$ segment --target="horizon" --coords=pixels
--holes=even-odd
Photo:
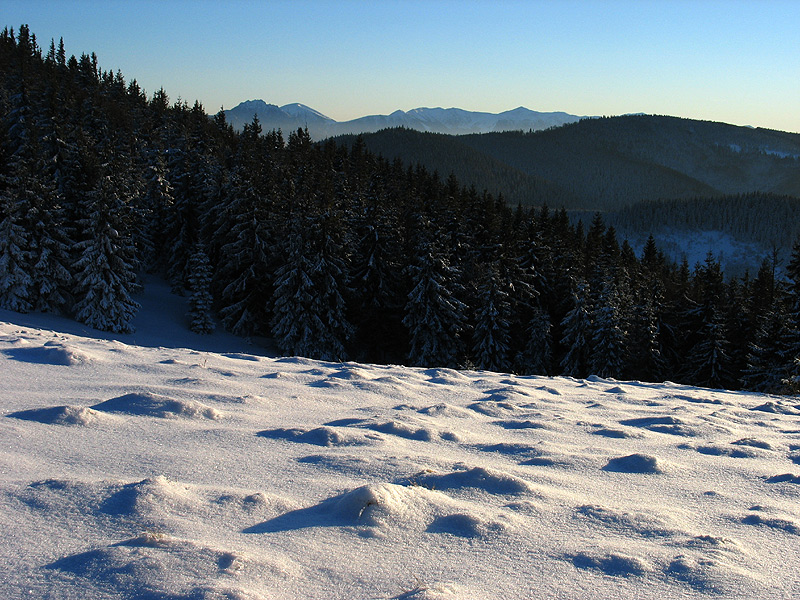
[[[102,69],[122,72],[127,81],[135,79],[150,96],[162,86],[172,101],[201,102],[208,113],[231,108],[248,99],[261,99],[279,106],[299,102],[338,121],[423,107],[455,107],[474,112],[498,113],[521,106],[540,112],[564,112],[574,115],[658,114],[800,133],[796,99],[800,94],[800,52],[796,52],[795,24],[800,21],[800,3],[789,1],[720,0],[644,2],[583,0],[483,2],[450,0],[364,3],[351,1],[254,2],[242,0],[225,3],[181,0],[165,3],[76,0],[54,3],[43,0],[2,0],[5,27],[16,29],[26,23],[42,48],[63,37],[68,55],[96,52]]]

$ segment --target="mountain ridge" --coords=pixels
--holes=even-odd
[[[498,113],[465,110],[460,108],[420,107],[404,111],[399,109],[387,115],[369,115],[346,121],[337,121],[312,108],[297,102],[279,106],[258,99],[244,101],[235,107],[224,111],[227,120],[237,131],[257,117],[263,129],[289,131],[299,128],[307,128],[311,137],[317,140],[335,136],[374,132],[388,128],[403,127],[418,131],[456,135],[496,132],[513,130],[520,131],[536,131],[579,121],[582,117],[561,111],[553,112],[533,111],[522,106]]]

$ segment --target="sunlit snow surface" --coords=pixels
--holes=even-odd
[[[265,358],[229,349],[218,352],[130,344],[52,330],[66,321],[40,316],[34,328],[30,317],[0,311],[0,596],[7,598],[265,599],[272,598],[800,598],[800,399],[715,391],[665,384],[513,376],[495,373],[327,363],[300,358]]]

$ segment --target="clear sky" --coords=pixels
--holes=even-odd
[[[356,1],[160,0],[0,0],[0,27],[27,23],[46,51],[51,38],[63,37],[68,54],[97,53],[102,69],[121,70],[128,81],[134,77],[149,94],[163,86],[172,100],[201,101],[209,113],[257,97],[278,105],[299,101],[339,121],[425,106],[457,107],[469,110],[497,112],[523,106],[538,111],[563,111],[580,115],[612,115],[636,112],[665,114],[800,132],[800,0],[360,0]]]

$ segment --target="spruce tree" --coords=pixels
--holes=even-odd
[[[325,222],[329,215],[310,215],[303,218],[296,218],[293,224],[286,262],[276,271],[274,286],[272,332],[275,340],[283,353],[333,361],[342,361],[347,359],[345,344],[352,334],[352,326],[347,319],[343,286],[347,279],[346,265],[342,257],[342,248],[336,243],[335,232],[330,229],[334,224]]]
[[[527,339],[525,344],[518,354],[515,363],[517,370],[523,374],[550,375],[553,349],[552,328],[549,315],[543,308],[535,306],[526,329]]]
[[[190,329],[196,333],[209,334],[213,332],[215,327],[213,319],[213,300],[210,289],[212,277],[212,269],[208,257],[202,244],[197,244],[190,258],[189,265],[189,274],[187,279],[189,291],[189,307]]]
[[[2,204],[2,221],[0,221],[0,307],[6,309],[24,313],[32,310],[32,279],[30,275],[32,260],[30,233],[24,225],[25,221],[20,213],[23,205],[11,197],[11,192],[7,189],[0,192],[0,200]]]
[[[410,340],[409,361],[414,366],[443,366],[457,368],[463,360],[464,344],[462,337],[466,319],[465,314],[466,307],[455,295],[458,284],[457,271],[453,268],[436,243],[431,239],[429,243],[422,243],[417,256],[409,270],[412,287],[405,308],[404,324],[408,330]]]
[[[591,308],[589,304],[589,286],[584,282],[577,282],[573,294],[573,307],[566,315],[562,323],[563,335],[561,342],[566,348],[566,353],[561,362],[562,371],[564,375],[578,378],[587,376],[592,331]]]
[[[140,306],[131,297],[138,287],[137,281],[135,249],[126,228],[125,218],[127,211],[127,206],[120,193],[120,189],[108,175],[99,177],[96,189],[86,200],[86,218],[81,221],[82,239],[77,245],[79,256],[73,268],[76,272],[76,291],[75,318],[97,329],[114,332],[129,333],[135,331],[132,322]]]
[[[476,368],[491,371],[507,371],[510,367],[509,355],[510,351],[510,324],[512,308],[509,292],[513,289],[500,275],[498,266],[494,263],[487,266],[478,288],[478,305],[473,336],[473,355]]]
[[[611,278],[607,277],[603,282],[596,306],[593,312],[593,324],[591,338],[592,342],[589,354],[589,368],[592,373],[604,378],[610,377],[621,378],[626,362],[626,350],[627,332],[622,318],[617,287]]]

